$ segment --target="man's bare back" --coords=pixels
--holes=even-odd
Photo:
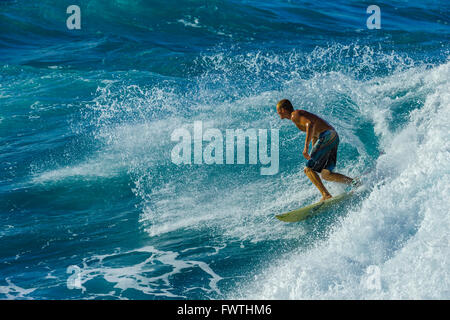
[[[302,154],[308,161],[304,170],[307,176],[319,190],[322,195],[322,201],[332,197],[323,184],[317,172],[321,174],[322,178],[326,180],[349,184],[355,182],[353,179],[338,173],[332,172],[336,163],[337,155],[337,149],[339,142],[339,137],[335,129],[326,121],[316,115],[304,110],[294,110],[292,105],[289,100],[283,99],[278,102],[277,107],[277,112],[281,119],[290,119],[296,125],[298,129],[306,133],[306,138]],[[310,156],[309,152],[309,146],[312,141],[313,149]]]
[[[307,111],[303,110],[294,110],[291,115],[291,119],[301,131],[307,132],[307,124],[310,123],[312,128],[312,133],[311,131],[312,137],[318,138],[320,134],[324,131],[329,130],[334,130],[334,128],[323,119]]]

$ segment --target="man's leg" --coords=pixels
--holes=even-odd
[[[319,190],[321,192],[322,196],[322,200],[325,200],[332,197],[331,195],[325,187],[322,182],[319,176],[315,171],[308,167],[305,167],[304,171],[307,176]]]
[[[334,173],[326,169],[324,169],[321,171],[321,175],[323,179],[329,181],[342,183],[346,184],[350,184],[352,183],[354,179],[338,173]]]

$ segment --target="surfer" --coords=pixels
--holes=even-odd
[[[281,119],[290,119],[296,125],[299,130],[306,132],[306,137],[303,152],[303,156],[308,160],[304,171],[306,175],[322,194],[322,201],[333,197],[324,186],[318,172],[324,180],[355,185],[359,184],[358,179],[353,179],[342,174],[333,172],[336,165],[337,157],[337,152],[339,141],[339,136],[333,127],[324,120],[316,115],[301,109],[295,110],[289,100],[285,99],[279,101],[276,107],[277,112]],[[309,147],[311,141],[313,148],[309,155]]]

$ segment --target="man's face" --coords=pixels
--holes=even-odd
[[[280,117],[280,119],[286,119],[290,118],[290,112],[278,106],[277,107],[277,112]]]

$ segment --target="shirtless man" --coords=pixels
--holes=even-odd
[[[332,172],[335,167],[337,159],[337,152],[339,141],[339,136],[333,127],[324,120],[317,116],[304,110],[295,110],[289,100],[283,99],[278,102],[277,107],[277,112],[281,119],[289,119],[302,131],[306,132],[306,137],[303,152],[303,156],[308,160],[304,171],[307,176],[322,194],[322,201],[332,197],[323,184],[318,174],[319,172],[324,180],[349,184],[358,184],[357,180],[353,179],[341,174]],[[310,141],[313,146],[311,155],[308,153]]]

